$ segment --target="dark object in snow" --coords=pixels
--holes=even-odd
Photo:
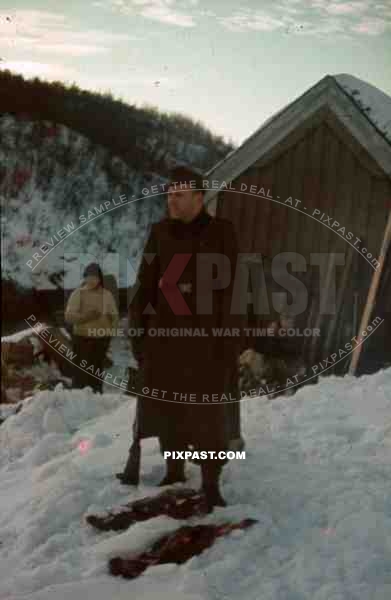
[[[207,525],[185,526],[169,534],[162,537],[155,542],[149,550],[141,554],[124,558],[118,557],[112,558],[109,562],[109,568],[110,574],[130,579],[136,578],[147,568],[154,565],[171,563],[182,564],[192,557],[200,554],[214,543],[217,538],[228,534],[235,530],[244,530],[258,522],[253,519],[248,518],[236,523],[226,523],[219,525],[211,524]]]
[[[141,455],[141,445],[139,439],[135,438],[130,448],[128,458],[125,467],[124,471],[120,473],[116,473],[116,477],[120,480],[123,485],[131,485],[138,486],[139,482],[140,467]]]
[[[201,464],[202,485],[202,489],[206,499],[208,512],[212,512],[215,506],[225,507],[227,504],[221,494],[219,482],[223,466],[221,462],[215,462],[212,458],[212,460],[205,462]]]
[[[141,452],[141,441],[138,429],[138,425],[137,412],[136,414],[136,418],[133,424],[133,440],[129,450],[127,461],[123,473],[117,473],[116,476],[124,485],[133,485],[137,486],[139,484],[140,474]],[[133,395],[137,393],[141,393],[143,385],[143,370],[140,365],[139,368],[128,367],[128,378],[127,395]]]
[[[149,496],[117,508],[115,511],[108,511],[100,515],[96,514],[91,514],[86,516],[86,520],[89,524],[98,529],[104,531],[110,530],[119,531],[127,529],[136,522],[144,521],[161,515],[165,515],[175,519],[184,519],[194,516],[204,515],[208,513],[208,508],[206,499],[203,493],[190,488],[184,488],[182,489],[169,489],[156,496]]]

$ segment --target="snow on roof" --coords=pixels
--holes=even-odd
[[[375,87],[353,76],[346,74],[327,75],[295,99],[276,112],[264,122],[237,148],[232,151],[209,170],[205,175],[210,179],[215,178],[221,181],[232,181],[250,165],[264,155],[296,127],[324,104],[328,106],[375,159],[387,175],[391,176],[390,157],[391,135],[391,97]],[[216,209],[217,188],[211,188],[205,193],[204,202],[212,211]],[[345,120],[346,103],[355,108],[349,121]],[[362,114],[369,127],[363,127]]]
[[[349,74],[341,74],[332,76],[339,84],[379,131],[382,132],[386,139],[391,143],[391,97],[372,85]]]

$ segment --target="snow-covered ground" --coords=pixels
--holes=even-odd
[[[121,486],[113,474],[122,468],[127,454],[135,399],[115,394],[95,395],[88,390],[40,392],[16,415],[8,418],[0,429],[0,600],[128,600],[132,598],[151,600],[225,600],[240,598],[253,600],[388,600],[391,596],[391,369],[361,378],[323,378],[318,385],[303,388],[293,397],[249,400],[243,403],[243,432],[246,442],[247,459],[230,462],[223,471],[223,493],[230,505],[204,518],[203,522],[221,522],[230,518],[254,517],[260,521],[254,528],[218,540],[212,548],[185,564],[153,567],[133,582],[111,577],[107,572],[107,559],[121,551],[144,550],[148,543],[182,524],[163,516],[139,524],[122,533],[96,533],[82,520],[87,511],[97,510],[161,491],[155,486],[165,470],[156,439],[142,442],[142,483],[137,490]],[[188,464],[189,485],[199,486],[199,467]]]

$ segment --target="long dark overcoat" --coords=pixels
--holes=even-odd
[[[129,326],[134,330],[143,330],[144,334],[131,337],[134,355],[143,365],[143,393],[138,398],[136,433],[138,438],[157,436],[175,435],[171,424],[189,443],[202,450],[226,449],[232,439],[240,438],[240,404],[237,399],[239,336],[234,335],[234,328],[240,328],[240,316],[233,314],[231,305],[238,250],[233,225],[225,219],[213,217],[203,208],[190,224],[167,217],[152,226],[138,273],[139,288],[129,307]],[[212,328],[224,329],[227,335],[218,336]],[[211,254],[216,254],[218,265],[212,266]],[[206,297],[213,298],[210,306],[205,305]],[[183,335],[185,329],[193,335]],[[215,289],[208,294],[212,287],[212,277]]]

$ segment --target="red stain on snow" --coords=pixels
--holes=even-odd
[[[91,447],[91,441],[89,440],[83,440],[79,442],[77,447],[81,453],[86,453]]]

